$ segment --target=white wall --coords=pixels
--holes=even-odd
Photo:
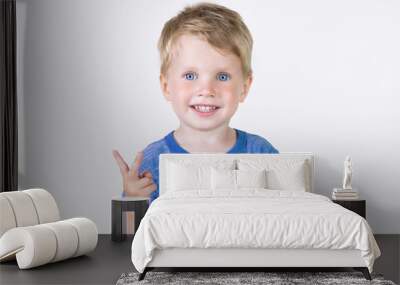
[[[164,22],[183,8],[188,1],[68,0],[17,0],[18,34],[18,75],[20,158],[20,188],[42,187],[48,189],[57,199],[63,218],[85,216],[95,221],[101,233],[110,233],[110,198],[121,193],[121,176],[111,154],[112,148],[117,148],[131,164],[136,152],[178,126],[178,122],[171,108],[161,95],[158,80],[159,64],[156,43]],[[255,79],[250,95],[232,120],[231,126],[264,136],[282,152],[312,151],[317,157],[317,193],[329,195],[333,187],[340,186],[344,159],[347,154],[352,156],[354,164],[353,184],[367,201],[367,218],[375,233],[400,233],[400,192],[398,185],[400,156],[398,148],[400,144],[399,110],[400,80],[400,1],[353,1],[292,1],[218,1],[240,12],[252,32],[255,41],[253,62]]]

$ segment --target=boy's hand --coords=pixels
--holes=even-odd
[[[121,174],[123,179],[123,190],[126,196],[149,197],[151,193],[155,191],[157,187],[155,183],[153,182],[151,172],[145,171],[140,177],[139,173],[139,169],[141,162],[143,158],[143,151],[138,152],[132,165],[130,169],[127,164],[117,150],[113,150],[112,153],[120,169]]]

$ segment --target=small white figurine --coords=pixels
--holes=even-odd
[[[344,172],[343,185],[343,189],[350,190],[352,190],[351,182],[352,178],[352,165],[351,158],[350,156],[346,156],[346,158],[344,162]]]

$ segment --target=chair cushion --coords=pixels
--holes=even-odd
[[[98,239],[98,233],[96,225],[90,220],[86,218],[75,218],[66,220],[50,223],[31,226],[14,228],[7,231],[0,239],[0,261],[10,260],[15,256],[20,269],[26,269],[42,265],[48,263],[55,262],[69,258],[79,256],[87,253],[95,249]]]
[[[11,228],[29,226],[46,223],[53,222],[60,220],[59,210],[53,196],[46,190],[38,188],[19,191],[4,192],[0,193],[0,211],[2,219],[0,225],[0,237]]]
[[[19,227],[30,226],[35,225],[39,223],[38,216],[36,212],[35,207],[32,200],[29,195],[21,191],[14,191],[10,192],[4,192],[0,194],[7,199],[12,209],[13,213],[13,217],[18,228]]]
[[[13,210],[9,201],[5,196],[1,195],[0,196],[0,215],[1,219],[0,228],[0,237],[7,231],[17,226]]]
[[[43,189],[39,188],[24,190],[21,192],[28,194],[34,203],[37,214],[38,215],[39,223],[40,224],[48,223],[58,221],[60,220],[60,216],[58,207],[55,200],[51,194],[47,191]]]

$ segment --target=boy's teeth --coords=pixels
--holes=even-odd
[[[216,106],[210,106],[198,105],[194,105],[194,107],[197,111],[202,112],[208,112],[212,111],[216,109]]]

